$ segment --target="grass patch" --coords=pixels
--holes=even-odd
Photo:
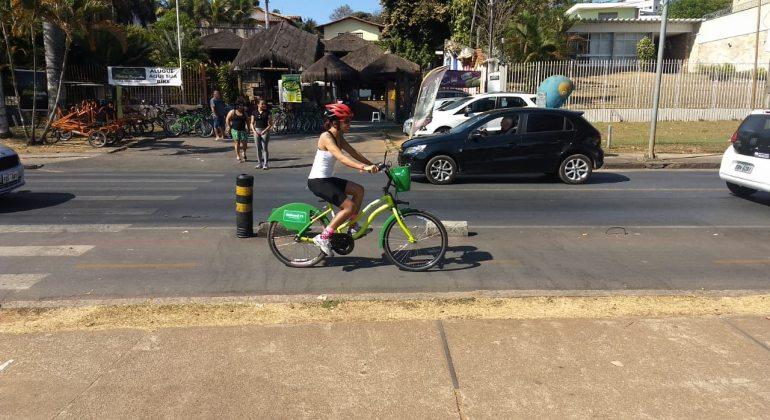
[[[740,121],[708,121],[686,122],[671,122],[666,121],[658,123],[656,146],[656,152],[661,153],[722,153],[727,148],[731,136],[739,126]],[[612,148],[604,150],[613,153],[641,153],[646,151],[648,146],[650,123],[613,122]],[[605,146],[608,136],[608,123],[595,123],[594,126],[602,132],[603,147]]]
[[[555,319],[578,318],[589,319],[637,317],[700,316],[728,315],[757,316],[770,316],[770,294],[743,296],[662,296],[538,297],[413,300],[409,301],[356,301],[332,300],[321,303],[218,303],[160,304],[150,303],[130,305],[52,308],[42,310],[28,309],[0,309],[0,333],[18,334],[74,330],[103,330],[125,328],[148,330],[177,327],[294,324],[325,322],[369,322],[448,319]]]

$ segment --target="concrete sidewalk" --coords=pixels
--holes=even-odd
[[[623,417],[708,418],[766,417],[770,409],[770,321],[764,317],[703,317],[651,319],[471,320],[325,323],[260,326],[167,328],[150,331],[131,329],[0,335],[0,418],[156,418],[249,417],[272,418],[432,418]]]

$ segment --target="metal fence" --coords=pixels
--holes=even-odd
[[[571,109],[644,109],[652,107],[655,76],[655,63],[632,60],[601,61],[562,61],[509,64],[507,71],[507,90],[535,93],[540,83],[548,77],[554,75],[565,75],[575,82],[575,90],[565,106]],[[661,92],[661,108],[684,109],[753,109],[762,107],[764,93],[767,87],[768,64],[761,64],[755,80],[753,71],[736,71],[737,63],[693,63],[683,60],[668,60],[664,62]]]

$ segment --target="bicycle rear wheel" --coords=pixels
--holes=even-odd
[[[448,247],[448,236],[445,228],[439,219],[429,213],[421,211],[410,211],[402,214],[403,221],[414,238],[415,242],[410,242],[398,223],[394,221],[385,227],[384,238],[384,252],[387,259],[402,270],[411,271],[424,271],[430,269],[442,260]]]
[[[325,254],[313,243],[300,240],[297,236],[297,232],[289,230],[277,222],[271,222],[267,237],[269,246],[274,255],[284,264],[291,267],[304,268],[313,266],[321,261],[325,258]],[[303,238],[311,238],[321,233],[324,227],[322,223],[319,221],[303,234]]]

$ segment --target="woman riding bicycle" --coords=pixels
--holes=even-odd
[[[324,131],[319,138],[314,162],[308,178],[308,188],[318,197],[336,206],[340,209],[322,233],[313,238],[313,242],[328,256],[332,255],[330,239],[336,228],[349,219],[355,218],[360,210],[364,195],[364,188],[359,184],[339,178],[333,176],[337,160],[349,167],[364,172],[375,173],[379,168],[352,147],[344,138],[344,133],[349,131],[352,114],[348,106],[341,104],[336,104],[324,111]],[[351,228],[353,234],[358,228],[357,224]],[[350,157],[343,154],[343,150],[348,153]]]

